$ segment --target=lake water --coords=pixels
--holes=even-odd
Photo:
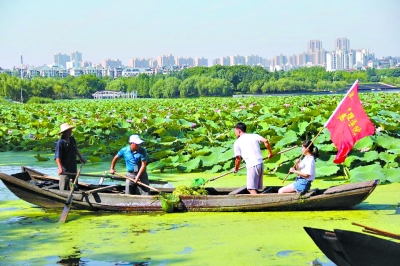
[[[351,225],[352,221],[389,231],[398,233],[400,221],[400,184],[379,186],[366,201],[352,210],[338,211],[285,212],[229,213],[195,213],[141,214],[104,212],[89,212],[70,210],[66,224],[57,223],[62,210],[47,210],[36,207],[17,198],[0,181],[0,265],[260,265],[333,265],[317,247],[303,230],[303,226],[322,228],[331,230],[337,228],[361,232],[360,228]],[[19,171],[19,167],[1,166],[0,171],[11,174]],[[56,168],[36,166],[37,170],[54,175]],[[245,177],[234,176],[221,182],[241,183]],[[331,182],[318,180],[316,184],[319,188],[332,186]],[[279,183],[272,180],[266,180],[267,183]],[[95,180],[87,179],[88,183]],[[188,175],[187,180],[193,177]]]

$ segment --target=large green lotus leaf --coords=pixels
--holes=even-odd
[[[333,143],[329,144],[320,144],[316,147],[320,150],[318,151],[331,152],[336,152],[337,150]]]
[[[153,131],[153,134],[156,134],[161,137],[165,136],[166,132],[165,128],[161,127],[163,128],[156,129],[158,130]]]
[[[149,171],[152,171],[161,169],[161,170],[165,168],[166,167],[166,163],[162,161],[158,161],[151,163],[147,165],[146,169]]]
[[[161,151],[155,152],[154,151],[151,155],[151,157],[157,159],[161,159],[165,158],[170,155],[173,154],[174,154],[174,152],[170,150],[166,150],[166,149]]]
[[[167,121],[163,118],[161,117],[157,117],[153,119],[154,124],[158,126],[165,123]]]
[[[88,161],[89,159],[92,164],[95,163],[102,162],[102,159],[100,157],[96,156],[88,156]]]
[[[208,167],[212,166],[216,164],[218,158],[218,154],[214,153],[209,154],[211,155],[205,156],[199,156],[200,160],[201,158],[202,164],[204,167]]]
[[[281,140],[276,143],[275,146],[277,148],[283,148],[285,146],[289,146],[296,142],[298,140],[298,136],[297,136],[296,132],[292,131],[288,131]]]
[[[226,170],[232,170],[234,165],[233,159],[232,161],[227,160],[229,161],[226,161],[224,165],[223,164],[223,169]]]
[[[216,165],[211,169],[204,172],[209,173],[215,173],[219,172],[222,168],[222,166],[220,165]]]
[[[385,134],[376,137],[376,142],[379,146],[384,148],[386,149],[399,148],[400,146],[400,139],[397,139],[393,137],[389,136]]]
[[[197,157],[185,163],[181,164],[177,166],[178,171],[183,172],[190,172],[198,168],[200,164],[201,161],[199,157]]]
[[[202,136],[195,138],[191,138],[191,142],[194,143],[198,143],[202,142],[205,138],[204,136]]]
[[[229,150],[225,151],[227,152],[219,153],[218,160],[217,162],[219,163],[226,162],[226,161],[234,159],[234,154],[233,149]]]
[[[210,151],[213,153],[220,154],[226,151],[226,148],[222,147],[214,147],[210,148]]]
[[[337,174],[337,173],[340,169],[341,168],[337,165],[332,164],[328,165],[321,161],[317,160],[316,165],[316,177],[332,176],[333,175]]]
[[[170,129],[166,131],[168,132],[167,133],[171,136],[178,138],[184,137],[183,132],[179,131],[181,130]]]
[[[382,170],[386,177],[388,181],[392,182],[393,183],[400,183],[400,168],[395,168],[387,169],[385,168]]]
[[[279,127],[270,125],[270,128],[274,130],[276,135],[280,136],[284,136],[286,132],[286,128],[284,127]]]
[[[372,148],[374,143],[373,142],[372,138],[370,136],[366,136],[358,141],[356,143],[354,146],[355,149],[360,150],[368,150]]]
[[[326,143],[326,142],[330,142],[330,136],[329,132],[328,132],[320,134],[317,138],[316,138],[314,142],[315,146],[319,144]]]
[[[203,148],[199,150],[195,150],[191,155],[191,157],[203,156],[210,153],[210,152],[212,153],[211,149],[209,148]]]
[[[192,156],[188,154],[186,155],[179,155],[179,158],[174,162],[179,163],[183,163],[189,161],[191,157]]]
[[[358,156],[350,155],[351,156],[347,156],[343,164],[347,167],[350,167],[353,162],[357,160],[358,160],[362,159]]]
[[[184,119],[178,119],[178,123],[183,127],[187,128],[191,128],[193,123],[188,121]]]
[[[117,122],[116,125],[120,128],[127,129],[131,127],[131,124],[127,122],[123,121],[124,122]]]
[[[400,154],[400,148],[396,148],[398,149],[390,149],[385,152],[396,154]]]
[[[381,183],[384,183],[386,180],[382,167],[378,164],[374,164],[365,166],[361,166],[350,170],[350,181],[353,182],[359,182],[367,180],[379,179]]]
[[[379,155],[377,151],[368,151],[370,152],[365,152],[363,158],[359,160],[361,160],[367,162],[371,162],[378,159],[378,155]]]
[[[386,152],[382,152],[380,153],[379,154],[379,159],[380,159],[386,162],[387,163],[396,161],[394,160],[400,155],[396,154],[390,154]]]
[[[279,166],[279,167],[275,173],[276,176],[280,179],[284,179],[287,175],[289,173],[289,169],[294,166],[294,163],[292,162],[286,162]],[[295,179],[296,175],[294,174],[289,174],[287,178],[287,180],[291,180]]]
[[[203,146],[198,144],[192,143],[193,144],[189,144],[188,147],[189,148],[193,150],[198,150],[203,148]]]
[[[162,137],[160,141],[160,144],[165,145],[170,145],[177,140],[175,137],[171,136],[164,136],[166,137]]]
[[[397,113],[392,111],[385,110],[381,110],[377,112],[378,114],[383,116],[386,117],[390,117],[394,119],[395,120],[399,121],[400,119],[400,114]]]
[[[302,122],[301,122],[297,124],[298,128],[298,131],[299,135],[303,135],[305,133],[306,129],[309,124],[309,122],[304,122],[306,121]]]

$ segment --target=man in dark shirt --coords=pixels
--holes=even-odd
[[[55,156],[55,160],[58,168],[59,180],[59,190],[69,190],[69,183],[70,179],[74,179],[75,176],[68,176],[63,173],[77,173],[77,166],[76,157],[78,156],[82,163],[86,163],[86,159],[81,155],[76,145],[76,141],[72,135],[72,129],[75,128],[71,126],[67,123],[65,123],[60,126],[60,130],[59,134],[62,134],[60,139],[56,142]]]

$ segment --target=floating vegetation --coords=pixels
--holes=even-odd
[[[191,195],[195,196],[206,195],[208,194],[208,192],[203,186],[191,187],[190,187],[182,185],[180,186],[179,186],[174,190],[173,195],[177,197],[182,196],[187,196]]]

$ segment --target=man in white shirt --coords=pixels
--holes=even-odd
[[[246,133],[246,124],[240,122],[235,125],[235,135],[238,137],[234,144],[235,164],[234,172],[236,173],[238,171],[242,157],[246,163],[247,173],[247,189],[250,194],[256,194],[259,192],[256,190],[263,188],[263,173],[264,169],[263,164],[263,160],[260,148],[260,142],[263,142],[265,146],[269,152],[268,158],[271,158],[273,155],[271,147],[269,141],[257,134],[250,134]]]

